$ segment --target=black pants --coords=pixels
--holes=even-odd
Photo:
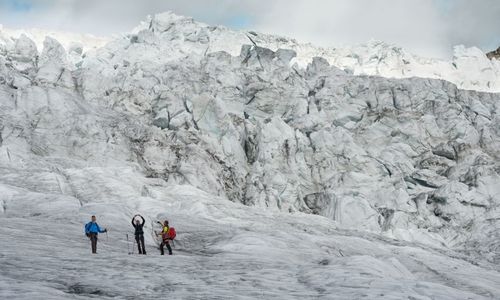
[[[91,246],[92,252],[93,253],[95,254],[97,250],[97,246],[98,234],[96,233],[89,233],[89,235],[88,236],[91,242]]]
[[[166,246],[169,252],[169,255],[172,255],[172,249],[170,245],[169,240],[164,240],[160,245],[160,249],[161,255],[164,255],[164,246]]]
[[[137,243],[139,254],[146,254],[144,239],[144,235],[142,234],[136,234],[135,237],[135,239]]]

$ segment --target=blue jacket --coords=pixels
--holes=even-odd
[[[85,225],[85,234],[92,233],[101,233],[106,232],[100,228],[98,224],[93,222],[90,222]]]

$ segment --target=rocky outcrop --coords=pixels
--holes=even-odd
[[[500,47],[496,50],[492,51],[488,53],[487,52],[487,57],[490,59],[495,59],[500,60]]]

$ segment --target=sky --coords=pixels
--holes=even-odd
[[[454,45],[476,46],[486,51],[493,50],[500,46],[500,0],[0,0],[0,24],[10,28],[38,28],[86,33],[103,36],[129,31],[148,15],[170,10],[178,14],[193,17],[199,21],[214,25],[222,25],[236,29],[254,30],[267,33],[274,33],[296,38],[300,41],[310,42],[323,46],[341,47],[363,43],[373,39],[380,40],[401,46],[417,54],[424,56],[445,58],[450,56]]]

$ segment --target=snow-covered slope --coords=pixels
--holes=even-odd
[[[169,186],[157,180],[145,178],[136,173],[135,183],[128,191],[135,189],[142,184],[148,186],[149,196],[122,199],[114,204],[99,193],[94,194],[100,201],[82,206],[76,205],[71,209],[62,201],[38,201],[50,211],[51,221],[44,216],[30,217],[28,212],[0,219],[0,298],[5,299],[209,299],[463,299],[493,299],[499,295],[500,273],[449,250],[438,250],[420,245],[385,239],[380,236],[361,232],[337,230],[334,222],[325,218],[300,214],[272,213],[231,203],[187,186]],[[130,226],[129,217],[138,211],[151,217],[165,217],[164,211],[179,231],[173,257],[160,257],[149,235],[146,241],[147,256],[126,255],[132,245],[127,245],[125,237]],[[93,211],[100,211],[98,223],[109,228],[109,234],[100,236],[97,256],[91,256],[88,242],[82,234],[82,224]],[[106,174],[107,180],[100,176],[85,182],[94,185],[112,184],[113,179]],[[32,194],[24,198],[37,202],[38,195]],[[127,183],[116,187],[127,189]],[[126,175],[122,181],[129,183]],[[151,229],[148,218],[147,231]]]
[[[309,57],[278,46],[300,49],[293,41],[257,34],[250,41],[246,35],[219,27],[208,27],[168,13],[155,16],[132,33],[84,55],[66,50],[56,39],[46,38],[42,53],[25,34],[0,51],[0,232],[2,265],[8,266],[0,271],[0,296],[29,298],[37,281],[36,293],[50,297],[86,297],[93,293],[106,297],[158,296],[168,290],[179,297],[208,298],[294,298],[317,297],[346,299],[369,298],[459,299],[496,297],[499,293],[500,165],[500,94],[461,90],[447,81],[419,78],[391,79],[356,75],[330,65],[325,58],[316,57],[304,68],[294,62],[306,62]],[[125,258],[125,233],[130,231],[129,218],[138,211],[151,220],[169,218],[179,232],[179,259],[174,262],[152,258]],[[98,259],[81,258],[88,250],[80,225],[93,213],[111,230]],[[166,286],[153,276],[172,265]],[[124,280],[117,268],[126,264],[126,271],[141,269]],[[35,237],[22,237],[19,231],[41,230]],[[34,249],[43,256],[34,267]],[[239,46],[249,42],[234,55],[230,48]],[[148,248],[152,248],[152,237],[147,235]],[[221,289],[229,285],[236,287],[229,292]],[[68,270],[61,261],[73,263]],[[27,279],[26,272],[37,274]]]

